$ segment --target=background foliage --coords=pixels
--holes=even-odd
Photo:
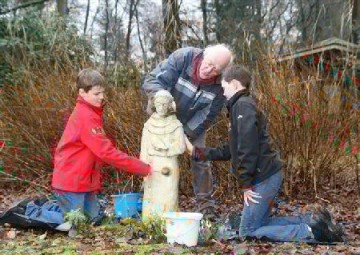
[[[198,35],[196,23],[180,11],[181,27],[177,16],[173,21],[168,12],[166,20],[176,22],[168,26],[152,16],[156,15],[155,6],[148,6],[144,1],[126,1],[126,12],[133,12],[133,22],[125,30],[126,16],[119,17],[119,11],[110,8],[113,3],[108,1],[98,7],[92,22],[82,31],[70,14],[63,13],[55,14],[50,3],[46,12],[38,7],[28,7],[11,14],[0,15],[0,113],[0,181],[27,188],[34,188],[41,192],[48,192],[52,168],[52,153],[62,133],[67,119],[75,103],[76,93],[74,85],[78,71],[85,67],[95,67],[103,72],[112,88],[108,91],[105,119],[107,133],[121,150],[135,156],[139,154],[140,137],[143,124],[147,117],[144,111],[146,100],[139,89],[144,73],[164,57],[165,51],[161,30],[167,28],[182,29],[182,44],[202,45],[213,42],[226,42],[232,46],[237,54],[236,61],[251,66],[256,86],[254,92],[258,98],[260,107],[265,111],[270,121],[271,134],[284,162],[286,183],[284,191],[289,195],[310,192],[315,196],[323,188],[341,189],[345,186],[354,185],[359,174],[359,112],[334,100],[323,92],[325,86],[341,87],[342,80],[329,79],[324,83],[315,68],[309,64],[300,73],[293,67],[293,63],[281,64],[274,62],[273,53],[278,51],[278,39],[272,41],[270,30],[262,27],[266,20],[281,24],[286,21],[270,19],[277,13],[289,12],[294,4],[284,0],[272,9],[260,1],[206,1],[204,10],[208,14],[209,26]],[[214,196],[221,200],[238,197],[240,188],[235,180],[228,172],[228,163],[213,163],[216,189]],[[104,170],[106,192],[113,192],[117,190],[131,191],[140,189],[141,179],[121,173],[107,166]],[[208,144],[215,146],[227,139],[227,120],[225,110],[215,126],[209,130]],[[190,162],[187,156],[181,156],[181,173],[180,192],[192,197]],[[173,12],[180,8],[171,8],[176,1],[163,1],[163,5]],[[358,99],[350,94],[347,98],[347,104],[352,105]],[[13,7],[0,1],[0,12]],[[179,31],[166,31],[176,36],[171,37],[179,41]],[[129,38],[131,31],[137,41],[136,45]],[[301,23],[299,18],[291,27],[300,27]],[[95,34],[97,21],[102,29]],[[206,30],[208,42],[201,39]],[[270,42],[276,46],[273,52],[269,47]],[[147,15],[139,16],[147,9],[151,12]],[[140,53],[140,58],[134,53],[137,46]],[[304,14],[308,15],[308,7],[304,8]],[[265,35],[260,31],[269,31]],[[248,27],[255,22],[256,26]]]

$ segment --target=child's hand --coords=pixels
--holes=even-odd
[[[153,162],[151,161],[149,161],[148,164],[150,168],[149,172],[147,176],[151,176],[153,173],[154,172],[153,167]]]
[[[248,200],[252,202],[258,204],[259,202],[254,198],[262,198],[259,193],[254,192],[250,189],[248,189],[244,191],[244,203],[247,205],[245,206],[249,206],[249,204]]]
[[[205,148],[194,147],[192,155],[192,159],[196,161],[202,161],[206,160]]]

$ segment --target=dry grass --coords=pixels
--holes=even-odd
[[[289,86],[287,69],[275,73],[270,70],[275,67],[269,64],[261,67],[263,71],[261,75],[257,75],[257,92],[260,106],[266,111],[271,123],[271,133],[285,163],[285,189],[288,194],[311,191],[317,191],[325,184],[330,184],[334,188],[341,188],[350,176],[355,176],[356,159],[351,152],[346,153],[348,149],[359,143],[359,135],[351,130],[358,122],[358,113],[342,109],[335,113],[329,107],[328,99],[313,85],[301,85]],[[52,170],[51,155],[62,133],[66,118],[73,108],[76,96],[74,89],[76,72],[63,69],[57,72],[45,74],[39,69],[22,76],[22,85],[6,86],[1,95],[0,108],[2,115],[1,123],[2,127],[1,139],[7,141],[2,151],[4,166],[0,178],[0,182],[12,182],[43,191],[49,190],[50,178]],[[105,115],[105,130],[120,149],[132,155],[138,155],[143,124],[147,117],[144,110],[146,100],[139,90],[140,79],[138,73],[132,71],[132,75],[128,82],[122,83],[108,91],[107,104]],[[214,163],[213,167],[216,184],[216,190],[214,196],[221,200],[234,198],[238,196],[239,187],[235,179],[228,173],[228,163]],[[119,190],[129,191],[139,190],[142,179],[122,173],[118,175],[110,166],[104,169],[106,191],[112,192]],[[227,139],[227,120],[224,113],[219,119],[218,124],[208,132],[208,144],[214,146]],[[182,173],[180,184],[181,193],[192,195],[190,162],[187,156],[181,156]]]
[[[324,92],[326,88],[342,87],[340,82],[329,78],[313,69],[304,67],[301,73],[295,71],[292,63],[287,63],[282,66],[265,59],[260,68],[262,74],[258,73],[257,80],[258,84],[257,89],[261,106],[268,115],[271,125],[271,133],[275,143],[281,152],[281,156],[285,164],[285,177],[287,181],[285,187],[287,193],[298,193],[305,189],[314,191],[315,196],[323,184],[330,184],[332,188],[342,187],[348,176],[355,176],[358,162],[356,158],[359,151],[360,138],[359,133],[359,112],[350,108],[355,99],[350,91],[344,90],[336,96],[329,96]],[[340,96],[346,94],[348,98],[346,104],[341,105]]]

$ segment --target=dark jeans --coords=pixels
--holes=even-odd
[[[197,203],[199,212],[207,209],[213,209],[215,206],[215,202],[211,195],[213,191],[212,174],[210,165],[209,161],[198,161],[192,160],[193,184],[193,189],[196,196]],[[192,141],[193,145],[197,147],[205,147],[205,132],[199,136],[199,137]]]

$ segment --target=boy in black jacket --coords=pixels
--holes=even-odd
[[[242,187],[244,202],[240,227],[240,236],[244,238],[262,238],[277,241],[309,241],[332,242],[343,241],[343,232],[341,226],[333,224],[331,214],[324,208],[309,216],[291,217],[270,217],[272,201],[279,191],[282,183],[282,167],[278,152],[272,148],[265,117],[257,108],[255,100],[250,94],[251,74],[244,66],[232,65],[225,70],[222,77],[222,85],[227,102],[230,120],[229,144],[218,148],[203,148],[188,146],[195,160],[231,160],[231,167]]]

